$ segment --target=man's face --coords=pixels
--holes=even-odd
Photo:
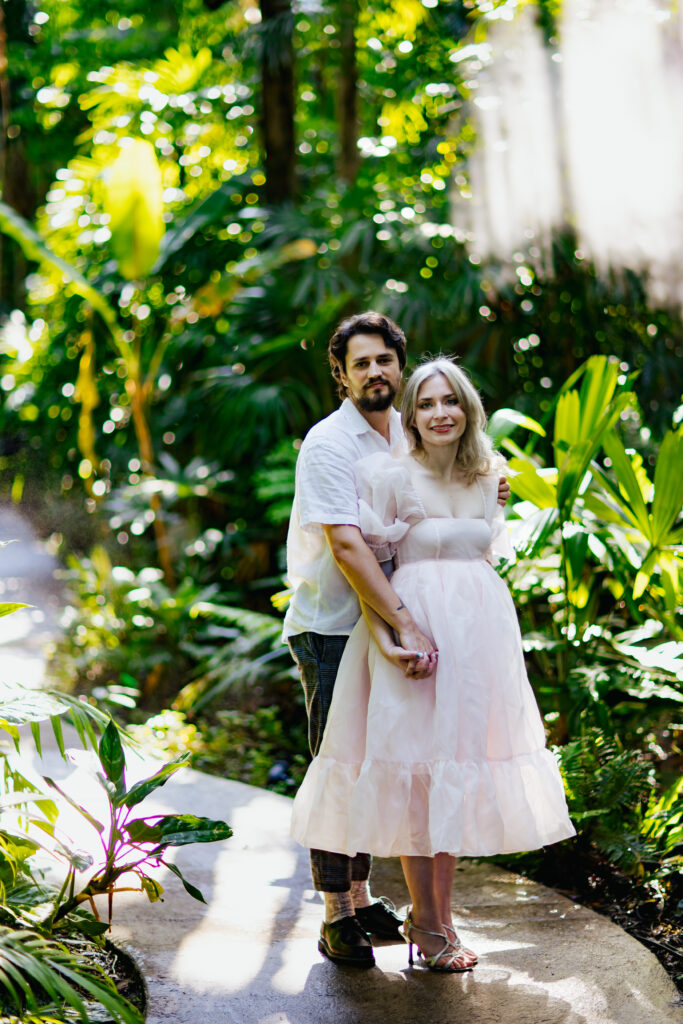
[[[348,342],[345,367],[340,365],[340,376],[350,398],[363,412],[375,412],[387,410],[393,402],[401,382],[401,369],[396,351],[387,346],[382,336],[378,334],[355,334]]]

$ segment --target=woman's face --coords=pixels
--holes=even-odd
[[[465,412],[461,407],[458,399],[447,379],[439,373],[428,379],[420,386],[417,397],[414,425],[418,432],[425,448],[446,446],[458,442],[465,430],[467,421]]]

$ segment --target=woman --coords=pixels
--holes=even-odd
[[[383,857],[400,855],[413,906],[403,928],[411,950],[415,943],[430,970],[467,971],[476,963],[476,955],[462,947],[452,924],[450,901],[456,855],[483,856],[537,848],[573,835],[557,765],[545,746],[544,729],[526,674],[516,614],[508,590],[489,563],[505,538],[496,498],[501,462],[484,431],[485,415],[479,396],[464,372],[446,358],[418,366],[407,385],[401,412],[409,449],[395,458],[379,453],[359,462],[357,478],[363,536],[380,561],[395,559],[392,586],[410,609],[420,630],[432,639],[439,654],[434,671],[424,677],[431,662],[427,655],[399,648],[389,627],[367,607],[346,646],[321,748],[310,767],[294,803],[293,836],[304,845],[353,855],[360,849]]]

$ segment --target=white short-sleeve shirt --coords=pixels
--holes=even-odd
[[[348,397],[338,409],[313,427],[304,440],[297,460],[295,493],[287,541],[287,573],[293,594],[284,622],[283,639],[306,631],[329,635],[349,635],[361,614],[356,594],[337,566],[323,532],[322,525],[359,525],[358,501],[353,471],[354,465],[359,459],[376,452],[387,452],[404,442],[399,413],[392,409],[390,415],[390,439],[389,443],[369,423]]]

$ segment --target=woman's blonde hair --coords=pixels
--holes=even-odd
[[[501,456],[494,451],[491,440],[486,433],[486,416],[480,396],[465,371],[449,358],[439,357],[416,367],[406,385],[401,405],[401,412],[403,427],[411,453],[419,458],[424,454],[422,440],[415,424],[419,390],[425,382],[438,375],[443,376],[451,387],[466,417],[465,430],[459,441],[456,463],[468,482],[472,483],[477,475],[486,475],[500,469],[504,462]]]

